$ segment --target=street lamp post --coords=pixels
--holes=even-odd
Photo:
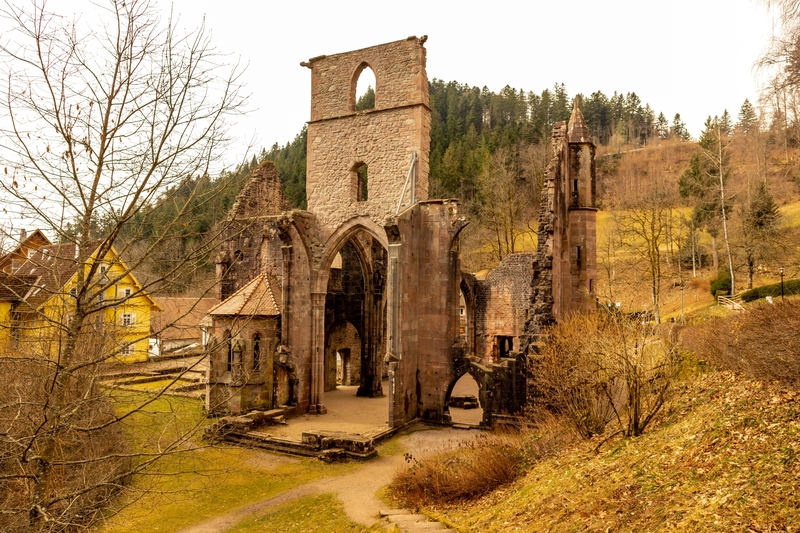
[[[779,273],[780,271],[781,283],[781,296],[782,302],[784,299],[784,268],[780,268]]]

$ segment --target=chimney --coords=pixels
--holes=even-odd
[[[27,230],[23,228],[24,229],[20,229],[20,242],[23,242],[27,237]]]

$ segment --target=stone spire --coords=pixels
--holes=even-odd
[[[569,121],[567,137],[569,143],[592,143],[589,130],[579,106],[579,98],[576,96],[574,100],[572,113]]]

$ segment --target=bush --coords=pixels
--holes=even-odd
[[[540,407],[566,417],[581,436],[588,438],[605,432],[608,424],[613,423],[616,430],[627,436],[639,436],[660,410],[667,399],[671,383],[677,371],[679,359],[672,343],[660,336],[656,326],[618,315],[577,314],[563,320],[549,331],[546,343],[539,354],[533,355],[530,365]]]
[[[743,301],[749,302],[764,298],[767,296],[777,297],[781,296],[781,283],[777,283],[759,287],[743,292],[741,296]],[[787,295],[800,294],[800,279],[793,279],[784,282],[784,294]]]
[[[703,358],[716,366],[762,380],[777,380],[796,385],[800,384],[800,336],[796,335],[800,327],[800,302],[792,300],[773,304],[761,303],[755,304],[745,312],[722,318],[714,319],[700,326],[688,329],[683,334],[683,344],[699,358]]]
[[[497,433],[483,434],[454,450],[418,459],[406,453],[407,467],[396,472],[389,487],[391,496],[404,506],[415,508],[426,505],[444,504],[480,497],[503,485],[510,483],[525,473],[528,467],[540,458],[551,455],[572,440],[572,432],[550,427],[537,432],[528,430],[518,433]]]
[[[720,269],[716,277],[710,281],[710,291],[712,296],[716,297],[718,292],[720,291],[726,294],[730,294],[731,292],[732,283],[730,273],[727,269]]]

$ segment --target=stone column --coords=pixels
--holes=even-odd
[[[324,361],[325,326],[324,322],[325,316],[325,307],[326,293],[312,293],[312,334],[311,375],[311,395],[309,409],[309,413],[324,414],[327,412],[323,402],[325,370]]]
[[[290,320],[292,315],[291,308],[291,297],[292,253],[293,249],[291,244],[283,244],[281,248],[282,254],[282,305],[281,328],[281,344],[291,346],[290,331]]]

